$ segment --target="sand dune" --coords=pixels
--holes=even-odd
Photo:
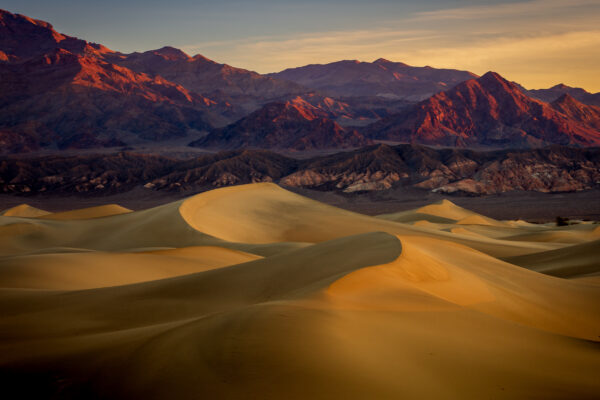
[[[80,248],[107,251],[128,251],[158,247],[217,246],[235,249],[262,255],[261,251],[271,254],[278,249],[284,250],[282,242],[294,247],[362,233],[381,231],[395,235],[402,234],[414,234],[449,240],[469,246],[493,256],[515,256],[564,247],[566,244],[492,239],[487,237],[477,237],[427,229],[367,216],[343,210],[311,200],[284,190],[273,184],[253,184],[220,189],[200,194],[185,200],[146,210],[99,218],[80,220],[57,220],[8,218],[0,219],[0,236],[4,235],[10,239],[0,242],[0,250],[5,254],[19,254],[45,247],[57,247]]]
[[[22,204],[0,212],[0,216],[18,217],[35,218],[50,214],[49,212],[30,206],[27,204]]]
[[[586,242],[592,240],[600,239],[600,229],[591,225],[583,225],[573,229],[549,229],[541,232],[525,233],[503,238],[509,240],[533,242],[543,242],[566,243],[574,244]]]
[[[495,220],[491,218],[479,215],[472,215],[461,219],[457,221],[457,225],[485,225],[489,226],[504,227],[509,225],[500,221]]]
[[[218,189],[149,210],[101,215],[103,211],[66,213],[60,218],[34,218],[17,215],[0,217],[0,380],[6,392],[18,389],[23,398],[136,398],[387,399],[405,398],[594,399],[600,392],[600,283],[594,280],[600,248],[594,225],[564,227],[495,221],[445,201],[413,211],[372,218],[319,203],[267,183]]]
[[[396,235],[401,234],[413,234],[449,240],[464,244],[492,255],[520,255],[558,248],[564,245],[549,243],[499,240],[487,238],[476,238],[470,235],[461,235],[403,224],[350,212],[317,202],[281,189],[276,185],[267,183],[224,188],[201,194],[190,198],[181,203],[180,209],[181,215],[185,222],[198,231],[226,241],[252,243],[293,242],[315,243],[346,236],[375,231],[381,231]],[[469,212],[445,201],[441,206],[449,209],[454,216]],[[440,208],[436,205],[433,211],[438,212]]]
[[[73,220],[99,218],[104,217],[132,212],[132,210],[126,208],[116,204],[108,204],[110,205],[105,205],[86,208],[63,212],[47,214],[39,217],[43,219],[60,220]]]
[[[443,218],[447,218],[455,220],[459,220],[476,215],[479,215],[474,212],[463,208],[455,204],[448,200],[443,200],[439,202],[419,208],[415,212],[420,213],[438,216]]]
[[[388,214],[382,214],[377,216],[377,218],[396,222],[405,223],[425,222],[437,224],[452,224],[457,222],[457,220],[450,218],[440,217],[442,216],[428,214],[415,211],[406,211],[402,212]]]
[[[600,275],[600,240],[596,240],[589,242],[579,244],[556,250],[529,255],[506,258],[507,261],[513,264],[550,275],[565,278],[570,278],[593,275]]]
[[[175,276],[188,274],[240,263],[260,258],[256,255],[218,247],[207,246],[169,250],[159,250],[150,252],[122,253],[91,252],[62,253],[20,256],[0,259],[0,286],[6,288],[19,288],[69,290],[94,288],[129,284],[138,282],[162,279]]]
[[[383,214],[376,217],[397,222],[411,222],[419,220],[424,220],[435,223],[454,223],[463,219],[480,215],[472,211],[463,208],[455,204],[448,200],[442,200],[442,201],[412,210],[389,214]]]

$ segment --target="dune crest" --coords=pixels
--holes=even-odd
[[[41,216],[42,219],[57,220],[77,220],[99,218],[128,213],[133,211],[117,204],[110,204],[108,205],[97,206],[70,211],[55,213],[51,213]]]
[[[132,211],[111,205],[33,218],[0,217],[0,381],[7,393],[19,390],[23,398],[139,398],[156,399],[235,398],[296,399],[434,398],[449,399],[478,398],[518,399],[541,398],[595,398],[600,391],[596,370],[600,370],[600,303],[598,227],[592,224],[559,226],[497,221],[445,201],[418,209],[373,218],[316,202],[268,183],[218,189],[148,210]]]
[[[0,213],[1,216],[14,217],[36,218],[50,214],[48,211],[42,210],[31,206],[27,204],[22,204],[5,210]]]

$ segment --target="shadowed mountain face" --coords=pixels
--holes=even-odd
[[[264,147],[292,148],[349,147],[369,143],[355,132],[347,136],[341,127],[329,119],[342,118],[346,121],[370,121],[388,113],[389,107],[365,107],[360,103],[349,104],[308,90],[297,84],[269,77],[209,60],[199,55],[192,57],[177,49],[168,47],[142,53],[124,54],[56,32],[49,23],[2,11],[0,15],[0,106],[0,140],[2,151],[10,153],[36,150],[42,148],[78,148],[135,145],[144,141],[163,141],[211,130],[214,126],[225,126],[273,101],[288,101],[310,109],[320,117],[319,121],[297,121],[305,131],[310,130],[313,137],[303,139],[301,143],[267,143]],[[284,130],[272,133],[283,138],[291,133]],[[226,143],[223,148],[240,147],[234,143]],[[320,132],[333,137],[319,138]],[[256,147],[262,147],[261,143],[255,142]]]
[[[547,89],[533,89],[531,90],[523,89],[524,93],[532,97],[549,103],[557,100],[564,95],[567,94],[582,103],[594,106],[600,106],[600,93],[590,93],[581,88],[575,88],[563,84],[559,84]]]
[[[35,149],[41,146],[57,146],[61,148],[114,146],[141,139],[160,140],[184,136],[191,130],[210,129],[212,121],[219,120],[216,110],[227,107],[158,76],[149,76],[106,61],[105,55],[113,53],[104,47],[59,34],[49,24],[18,15],[2,12],[0,17],[3,33],[0,45],[6,61],[0,64],[0,141],[3,145],[3,151],[11,152]]]
[[[414,67],[381,59],[374,62],[342,61],[324,65],[309,65],[266,76],[212,61],[200,55],[192,56],[170,46],[141,53],[121,54],[102,46],[56,32],[49,23],[0,10],[0,153],[13,153],[49,149],[142,146],[150,141],[175,142],[189,136],[193,146],[221,149],[255,148],[297,150],[349,148],[372,144],[373,139],[441,146],[504,148],[538,147],[550,144],[585,146],[600,146],[600,118],[591,93],[561,85],[542,91],[528,91],[491,72],[477,79],[470,72],[426,67]],[[528,94],[553,100],[551,104],[531,98]]]
[[[82,193],[105,194],[125,192],[138,187],[162,191],[193,192],[217,187],[256,182],[278,182],[283,185],[329,191],[358,192],[383,190],[402,187],[411,187],[445,193],[489,194],[517,190],[528,190],[542,192],[562,192],[597,188],[600,181],[600,150],[570,148],[557,146],[534,150],[501,150],[490,152],[480,152],[462,149],[434,149],[417,145],[375,145],[352,151],[300,160],[263,150],[240,150],[210,154],[187,160],[176,160],[165,157],[126,153],[72,157],[51,157],[24,159],[8,158],[0,161],[0,193]]]
[[[315,107],[297,98],[295,102],[275,103],[270,103],[235,123],[223,128],[214,130],[206,137],[193,142],[189,145],[196,147],[223,148],[233,149],[250,147],[255,148],[270,148],[296,150],[325,149],[332,148],[357,147],[373,143],[355,130],[346,129],[324,116],[327,114],[323,109]]]
[[[47,22],[33,19],[23,15],[11,13],[0,9],[0,61],[9,62],[20,61],[45,54],[59,48],[81,55],[86,54],[100,56],[112,53],[111,50],[99,44],[92,43],[56,32],[51,24]]]
[[[386,108],[400,108],[387,98],[385,106],[373,105],[363,101],[341,101],[322,94],[302,85],[286,80],[260,74],[225,64],[219,64],[200,55],[190,56],[178,49],[171,47],[164,47],[160,49],[145,52],[128,54],[115,53],[105,56],[113,62],[137,72],[160,76],[195,92],[202,93],[209,98],[226,103],[231,106],[225,117],[236,120],[245,116],[270,102],[279,101],[288,101],[304,103],[321,109],[323,116],[333,119],[341,118],[358,123],[362,120],[375,119],[388,114]]]
[[[569,94],[565,94],[560,97],[551,103],[552,107],[570,118],[583,124],[600,131],[600,107],[592,106],[581,103]]]
[[[368,135],[375,138],[405,142],[464,147],[471,146],[510,147],[528,147],[552,144],[588,146],[600,145],[600,132],[590,123],[581,119],[575,119],[558,111],[548,104],[528,97],[516,86],[495,73],[490,72],[479,78],[464,82],[445,92],[439,93],[424,101],[406,109],[400,113],[386,118],[368,127]],[[571,109],[570,114],[575,115],[575,111]]]
[[[467,71],[444,69],[437,69],[429,67],[413,67],[405,64],[379,59],[372,63],[360,62],[355,60],[341,61],[323,65],[311,65],[289,69],[269,75],[275,77],[291,81],[322,92],[332,96],[376,96],[400,99],[421,100],[438,92],[454,86],[459,83],[477,76]]]
[[[297,84],[264,76],[254,72],[230,66],[226,64],[219,64],[200,55],[192,57],[178,49],[170,47],[164,47],[160,49],[139,53],[126,54],[116,53],[109,56],[111,61],[134,71],[164,78],[181,85],[188,89],[225,102],[238,107],[236,111],[238,117],[244,115],[270,100],[280,99],[307,92],[305,88]]]

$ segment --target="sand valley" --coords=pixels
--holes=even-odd
[[[0,378],[5,389],[26,398],[132,398],[389,399],[407,398],[596,399],[600,392],[600,225],[588,221],[566,226],[495,220],[458,206],[447,200],[413,210],[373,217],[347,211],[292,193],[274,184],[262,183],[217,189],[151,209],[134,212],[116,204],[53,214],[25,205],[5,210],[0,217]]]

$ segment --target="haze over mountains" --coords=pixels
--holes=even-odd
[[[167,142],[179,138],[214,150],[250,147],[297,151],[357,147],[379,140],[447,146],[491,148],[535,147],[550,144],[593,146],[600,145],[598,95],[560,85],[546,90],[528,91],[494,73],[489,73],[480,78],[470,72],[426,67],[414,67],[381,59],[374,62],[342,61],[324,65],[310,65],[265,75],[214,62],[200,55],[190,56],[172,46],[142,53],[122,54],[102,46],[56,32],[49,23],[0,10],[0,142],[5,153],[52,149],[132,146],[155,141]],[[572,97],[558,100],[564,93]]]
[[[476,78],[475,74],[465,71],[446,69],[437,69],[430,67],[414,67],[398,62],[393,62],[383,59],[378,59],[372,63],[355,60],[346,60],[323,65],[311,65],[289,69],[269,75],[275,77],[295,82],[315,89],[332,96],[376,96],[414,100],[421,100],[466,80]]]
[[[559,84],[547,89],[538,89],[528,90],[521,87],[524,92],[530,96],[546,102],[550,102],[554,101],[563,95],[567,94],[581,102],[588,105],[600,106],[600,93],[592,94],[581,88],[575,88],[563,84]]]

